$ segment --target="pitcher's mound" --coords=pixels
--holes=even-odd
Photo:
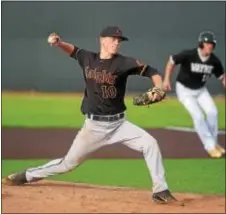
[[[184,202],[184,206],[174,205],[157,205],[152,203],[151,198],[151,192],[147,190],[141,190],[132,188],[99,186],[51,181],[44,181],[23,186],[7,186],[3,185],[2,190],[2,212],[5,213],[80,213],[165,213],[209,213],[225,213],[225,196],[204,195],[188,194],[174,194],[179,200]]]

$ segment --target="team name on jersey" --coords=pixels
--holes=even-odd
[[[198,63],[191,63],[191,71],[197,73],[211,74],[212,72],[213,66],[209,65],[202,64]]]
[[[116,75],[114,75],[110,72],[107,72],[107,70],[101,70],[97,68],[93,69],[92,69],[88,66],[86,66],[85,69],[85,75],[87,79],[92,79],[96,81],[96,83],[98,83],[102,84],[107,83],[111,85],[114,85],[115,83]]]

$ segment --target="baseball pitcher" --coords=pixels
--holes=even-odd
[[[152,200],[158,203],[170,203],[176,201],[169,190],[167,185],[161,153],[156,139],[140,128],[126,120],[126,108],[124,100],[127,78],[131,75],[136,75],[144,77],[148,77],[152,79],[154,87],[142,94],[134,97],[134,105],[148,105],[159,102],[164,99],[165,93],[163,90],[162,79],[158,71],[151,66],[131,57],[124,56],[118,53],[122,41],[128,40],[128,38],[122,35],[122,31],[118,27],[112,26],[108,26],[100,33],[100,51],[97,53],[86,50],[65,42],[55,33],[50,34],[48,38],[48,42],[51,46],[58,47],[72,58],[77,61],[82,69],[85,83],[86,84],[83,101],[82,100],[81,111],[86,117],[84,124],[73,141],[70,149],[64,157],[49,162],[42,166],[27,169],[22,172],[13,174],[3,179],[3,182],[11,185],[20,185],[40,180],[47,177],[61,173],[65,173],[77,167],[86,159],[87,155],[106,145],[121,143],[136,151],[142,152],[151,176],[153,183]]]

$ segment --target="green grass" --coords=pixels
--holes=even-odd
[[[88,160],[75,170],[71,172],[47,178],[49,179],[92,184],[116,186],[125,186],[141,188],[151,188],[151,184],[149,174],[144,160],[108,160]],[[164,163],[166,171],[167,180],[170,188],[173,192],[182,192],[225,195],[225,159],[216,160],[210,159],[173,159],[169,160],[165,160]],[[2,176],[5,176],[12,172],[23,170],[24,168],[37,166],[45,163],[45,160],[2,160]]]
[[[80,111],[81,97],[64,96],[39,96],[11,94],[3,93],[2,96],[2,126],[35,127],[72,127],[79,128],[83,125],[84,117]],[[133,123],[144,128],[155,127],[175,126],[192,127],[192,121],[189,115],[182,105],[176,100],[167,100],[158,104],[153,105],[149,107],[137,107],[132,104],[132,98],[126,98],[126,104],[128,108],[127,113],[127,119]],[[225,102],[221,101],[216,102],[219,112],[219,129],[225,129]]]

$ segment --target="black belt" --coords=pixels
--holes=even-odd
[[[106,115],[108,116],[100,115],[95,115],[88,113],[87,116],[89,119],[99,121],[111,122],[116,121],[120,119],[124,118],[125,114],[123,113],[121,113],[113,115]]]

